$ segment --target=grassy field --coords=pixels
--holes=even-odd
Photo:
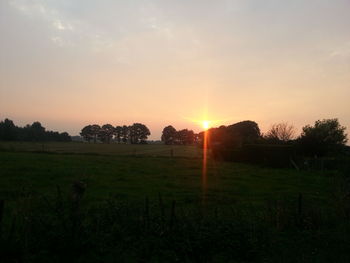
[[[162,157],[164,156],[168,157],[172,155],[175,157],[194,157],[201,158],[202,152],[200,148],[192,146],[186,146],[188,147],[173,145],[174,146],[160,144],[142,145],[118,144],[110,144],[70,142],[46,142],[42,143],[30,142],[0,142],[0,151],[40,152],[60,153],[71,154],[84,154],[107,155],[140,156]]]
[[[349,262],[350,230],[347,190],[337,171],[298,171],[291,169],[274,169],[237,163],[217,162],[209,157],[205,185],[203,181],[203,163],[201,150],[193,146],[136,145],[65,143],[0,143],[0,262],[7,262],[146,262]],[[86,188],[82,196],[72,186],[77,181]],[[1,204],[6,204],[2,212]]]
[[[134,145],[66,143],[51,143],[47,144],[29,143],[1,143],[0,148],[8,150],[0,153],[0,167],[1,171],[0,184],[0,199],[13,199],[17,193],[23,189],[39,194],[50,194],[59,186],[63,189],[69,191],[73,182],[80,180],[87,184],[86,198],[92,201],[102,200],[110,196],[115,196],[122,199],[132,199],[157,198],[159,193],[167,199],[175,199],[182,203],[196,202],[205,196],[206,200],[210,203],[218,205],[245,202],[257,203],[272,199],[296,198],[300,192],[311,200],[322,202],[328,199],[334,184],[333,177],[320,172],[300,172],[290,169],[271,169],[236,163],[219,162],[209,159],[206,189],[203,189],[202,170],[202,161],[200,149],[193,146],[180,146],[174,147],[162,145]],[[169,151],[172,147],[175,157],[171,159]]]

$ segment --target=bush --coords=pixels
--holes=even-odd
[[[323,121],[319,120],[315,122],[314,126],[308,126],[303,127],[303,131],[298,141],[299,146],[303,153],[303,154],[307,155],[312,156],[316,155],[321,156],[338,154],[344,150],[345,145],[347,141],[347,135],[345,132],[346,128],[340,125],[338,119],[324,119]]]
[[[213,158],[219,159],[227,161],[244,162],[262,165],[273,167],[289,167],[291,158],[295,157],[295,150],[294,146],[290,145],[276,145],[258,144],[253,145],[245,145],[239,148],[233,149],[228,149],[224,147],[216,146],[212,148]]]

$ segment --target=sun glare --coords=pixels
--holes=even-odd
[[[209,121],[203,121],[202,124],[202,126],[206,131],[209,127]]]

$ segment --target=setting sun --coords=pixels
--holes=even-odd
[[[203,121],[202,124],[202,126],[206,131],[209,127],[209,121]]]

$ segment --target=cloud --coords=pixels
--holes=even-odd
[[[350,41],[345,43],[344,44],[339,46],[331,51],[329,57],[335,59],[343,59],[347,60],[350,59]]]
[[[178,57],[186,60],[197,55],[202,43],[193,26],[183,23],[182,17],[175,16],[171,17],[168,5],[162,5],[156,1],[124,2],[115,1],[107,2],[91,2],[79,1],[69,2],[65,0],[56,1],[48,0],[8,0],[11,6],[27,17],[41,21],[44,27],[48,28],[48,38],[55,45],[61,48],[79,47],[80,50],[95,54],[103,53],[120,64],[128,65],[143,62],[147,63],[162,56],[162,59],[171,59]]]
[[[57,19],[53,21],[53,25],[56,29],[61,31],[68,30],[72,31],[74,30],[73,26],[69,23],[68,22],[64,22],[58,19]]]
[[[9,4],[14,8],[24,15],[32,19],[38,19],[42,21],[44,25],[48,25],[49,29],[49,33],[48,37],[52,42],[54,44],[60,47],[72,46],[72,40],[71,36],[67,35],[66,32],[74,33],[72,32],[75,31],[74,22],[75,21],[71,21],[60,12],[56,9],[49,6],[47,1],[37,0],[9,0]]]
[[[155,32],[167,39],[171,39],[174,37],[172,29],[169,25],[165,25],[163,20],[159,18],[161,11],[154,5],[150,3],[133,4],[125,3],[112,2],[107,5],[97,2],[92,4],[84,1],[77,1],[73,3],[64,1],[61,2],[37,0],[8,0],[11,7],[17,10],[22,14],[32,19],[38,19],[42,21],[44,25],[49,27],[49,37],[56,46],[64,47],[67,43],[76,45],[94,52],[99,52],[113,48],[115,43],[123,40],[131,35],[143,34],[148,31],[149,33]],[[120,11],[125,8],[129,11],[127,13]],[[96,9],[100,10],[97,15]]]

